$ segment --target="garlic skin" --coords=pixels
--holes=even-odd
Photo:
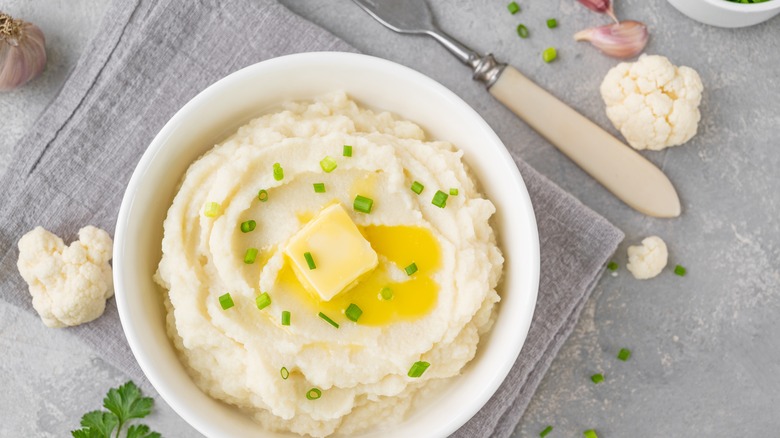
[[[45,48],[45,38],[42,31],[34,24],[13,18],[6,14],[0,12],[0,91],[12,90],[26,83],[41,74],[46,64],[47,60]]]
[[[601,13],[605,13],[608,15],[617,23],[619,22],[614,13],[612,4],[610,0],[577,0],[582,4],[589,9],[596,12]]]
[[[588,41],[606,55],[617,58],[630,58],[638,55],[644,50],[649,38],[649,33],[645,24],[635,21],[628,21],[586,29],[575,34],[573,38],[577,41]]]

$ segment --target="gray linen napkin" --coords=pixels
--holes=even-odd
[[[174,112],[202,89],[227,74],[255,62],[290,53],[327,50],[354,51],[349,45],[271,0],[249,0],[186,2],[167,0],[113,0],[94,39],[55,100],[40,117],[34,128],[17,146],[8,170],[0,179],[0,298],[33,312],[26,286],[16,270],[17,242],[21,235],[39,224],[70,241],[86,223],[112,231],[125,186],[137,162],[150,141]],[[514,429],[557,351],[569,335],[605,264],[624,235],[618,229],[565,193],[520,160],[516,160],[535,206],[541,242],[541,282],[536,310],[526,344],[509,375],[487,406],[454,435],[460,437],[507,437]],[[127,345],[118,318],[115,302],[111,299],[103,317],[88,324],[70,329],[98,354],[136,380],[146,382]]]

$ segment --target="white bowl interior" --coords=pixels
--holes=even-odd
[[[291,436],[262,431],[258,424],[234,408],[211,398],[200,391],[188,376],[166,334],[164,322],[165,314],[159,289],[151,279],[161,255],[162,224],[181,178],[190,164],[213,145],[248,120],[265,112],[286,100],[308,99],[335,90],[344,90],[363,105],[390,111],[421,125],[432,138],[450,141],[465,151],[465,160],[477,176],[485,193],[497,206],[495,221],[500,246],[506,258],[497,321],[491,332],[482,339],[477,356],[463,371],[403,423],[389,430],[366,432],[365,437],[445,436],[457,429],[484,405],[506,376],[524,343],[535,306],[539,271],[539,249],[536,225],[528,193],[512,159],[497,136],[478,114],[449,90],[422,74],[388,61],[363,55],[340,53],[311,53],[287,56],[259,63],[236,72],[203,91],[178,112],[155,138],[142,158],[129,183],[119,214],[115,238],[114,267],[116,296],[123,327],[134,354],[144,372],[166,402],[191,425],[207,436],[256,437]]]

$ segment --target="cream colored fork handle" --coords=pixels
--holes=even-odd
[[[500,101],[616,196],[630,206],[646,215],[658,217],[677,217],[681,212],[680,201],[673,185],[662,171],[635,151],[531,81],[511,66],[507,66],[489,90],[492,95]]]

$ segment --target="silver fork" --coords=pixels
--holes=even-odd
[[[524,76],[515,68],[499,62],[491,54],[481,55],[446,33],[436,25],[429,7],[425,0],[352,0],[360,7],[385,26],[398,33],[429,36],[434,38],[473,71],[473,79],[484,83],[490,93],[626,204],[647,215],[658,217],[677,217],[681,212],[680,200],[672,184],[663,172],[635,151]]]

